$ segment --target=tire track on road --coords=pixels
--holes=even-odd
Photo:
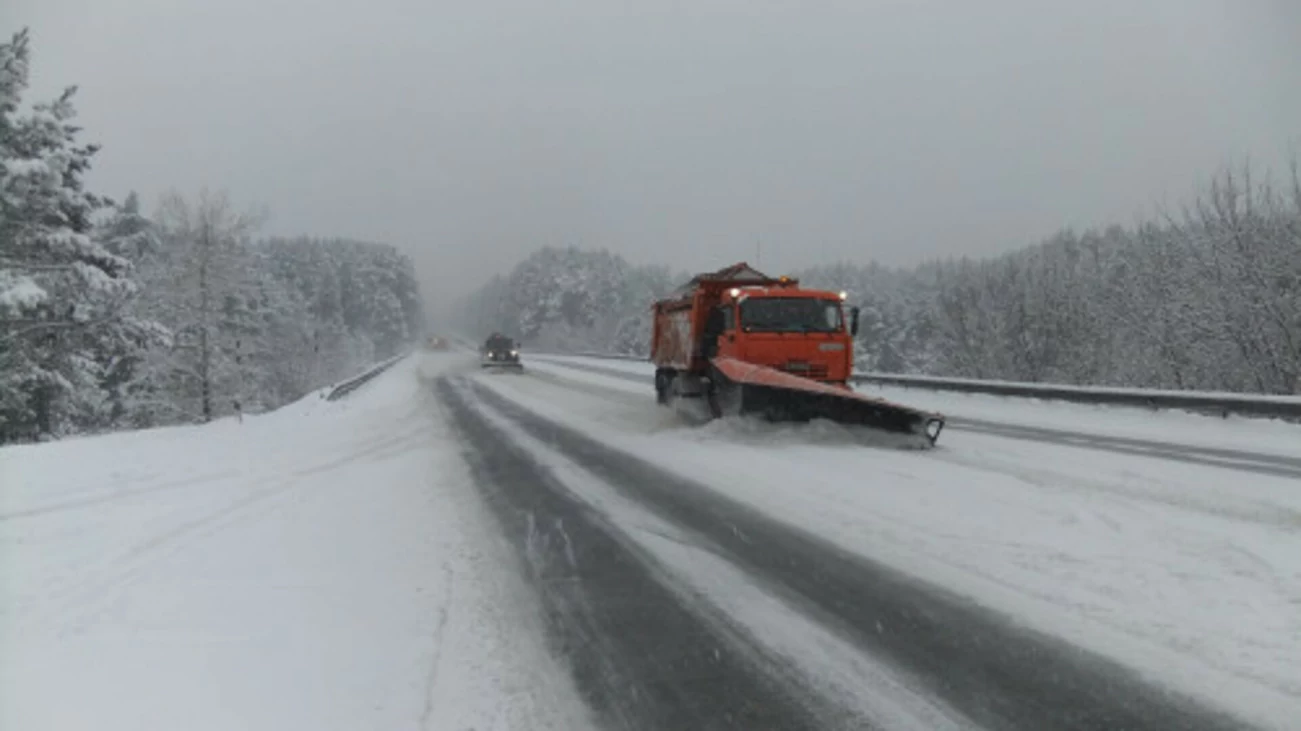
[[[937,697],[988,728],[1025,729],[1242,729],[1243,723],[1139,677],[1135,672],[1088,651],[1018,625],[1006,617],[821,540],[709,490],[528,411],[495,392],[476,384],[475,395],[529,433],[667,520],[719,546],[737,566],[808,607],[808,613],[835,628],[873,657],[885,658],[923,680]]]
[[[410,434],[388,435],[321,462],[299,467],[285,474],[272,477],[267,485],[187,519],[174,524],[108,559],[89,573],[72,577],[72,587],[57,585],[49,587],[64,611],[50,617],[63,626],[80,627],[89,623],[118,594],[152,566],[184,549],[191,544],[240,523],[259,511],[270,510],[273,504],[294,491],[307,489],[311,483],[303,479],[335,469],[358,459],[376,460],[400,453],[419,443],[427,436],[424,430]]]
[[[139,488],[131,488],[115,490],[53,502],[0,514],[0,523],[21,518],[26,518],[58,513],[65,511],[92,507],[154,493],[188,489],[226,480],[238,474],[238,470],[225,470],[182,480],[174,480]]]
[[[572,495],[545,467],[511,441],[471,407],[448,381],[440,381],[435,387],[463,441],[465,457],[490,508],[520,556],[541,599],[555,652],[569,665],[580,691],[606,727],[621,729],[752,729],[779,730],[826,729],[814,699],[798,698],[745,651],[746,642],[689,610],[652,570],[652,562],[618,537],[617,529]]]

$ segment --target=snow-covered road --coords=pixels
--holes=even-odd
[[[574,359],[531,359],[531,379],[483,379],[494,391],[544,416],[833,542],[848,551],[888,564],[1042,632],[1095,651],[1159,683],[1276,728],[1288,728],[1301,713],[1301,497],[1296,478],[1242,470],[1233,462],[1211,467],[1162,454],[1133,454],[1076,443],[1057,444],[971,431],[947,432],[941,448],[923,455],[862,448],[850,434],[831,426],[783,427],[723,423],[689,429],[664,411],[644,408],[649,390],[644,363],[576,362],[641,373],[637,381],[574,366]],[[1093,414],[1092,420],[1071,413],[1077,432],[1120,438],[1177,438],[1193,451],[1238,425],[1191,415],[1067,408]],[[1262,457],[1301,458],[1301,434],[1294,425],[1255,422],[1252,446],[1224,438],[1234,448],[1257,446]],[[989,410],[1012,426],[1050,423],[1046,405],[1005,403]]]
[[[761,728],[1293,728],[1301,713],[1301,485],[1287,470],[1301,455],[1301,433],[1293,426],[957,397],[902,391],[887,396],[1012,429],[946,431],[939,449],[917,453],[865,447],[857,433],[830,425],[688,424],[653,403],[644,363],[532,358],[525,374],[481,373],[466,354],[410,358],[342,402],[328,404],[315,394],[279,412],[247,420],[0,449],[0,728],[410,728],[414,729]],[[1214,448],[1255,455],[1250,461],[1184,459]],[[1165,452],[1122,449],[1147,441],[1169,445]],[[1034,438],[1068,430],[1086,440]]]

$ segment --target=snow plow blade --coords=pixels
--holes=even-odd
[[[846,387],[816,381],[769,367],[727,358],[716,358],[711,361],[712,390],[710,407],[715,416],[756,415],[773,422],[803,422],[815,419],[825,419],[841,424],[862,426],[900,437],[905,444],[927,448],[934,446],[945,423],[943,415],[915,409],[856,392]]]

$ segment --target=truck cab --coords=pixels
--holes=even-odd
[[[776,286],[742,286],[727,288],[720,293],[719,302],[711,308],[702,331],[701,354],[706,358],[727,357],[772,368],[819,381],[840,384],[846,383],[853,369],[853,338],[857,331],[858,310],[852,307],[846,314],[844,293],[804,289],[780,283]]]
[[[651,358],[656,367],[656,392],[662,403],[678,396],[697,396],[707,391],[713,362],[723,361],[753,364],[830,385],[845,386],[853,368],[853,337],[857,332],[858,308],[845,309],[845,293],[800,288],[798,280],[788,277],[770,277],[742,262],[722,270],[700,274],[654,305]]]

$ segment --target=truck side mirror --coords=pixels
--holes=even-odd
[[[856,306],[851,308],[850,315],[851,313],[850,330],[851,336],[857,336],[859,330],[860,308]]]

